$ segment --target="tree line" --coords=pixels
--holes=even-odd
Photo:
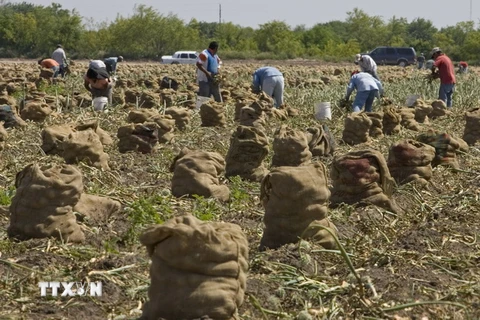
[[[66,10],[56,2],[48,6],[36,5],[25,2],[19,3],[7,3],[3,0],[0,3],[0,57],[7,58],[21,57],[34,58],[49,56],[58,43],[62,44],[69,57],[90,59],[122,54],[126,59],[148,59],[159,60],[162,55],[172,54],[178,50],[203,50],[211,40],[219,41],[222,58],[241,59],[272,59],[309,58],[336,61],[351,59],[356,53],[369,51],[378,46],[410,46],[415,48],[418,54],[425,53],[427,57],[432,47],[439,46],[455,61],[463,60],[475,63],[479,62],[480,42],[480,31],[472,21],[460,22],[453,26],[437,29],[430,20],[419,18],[409,21],[405,18],[394,17],[385,20],[378,16],[369,15],[361,9],[356,8],[347,13],[344,21],[337,20],[324,23],[319,23],[310,28],[301,25],[293,27],[282,21],[275,20],[262,24],[257,28],[245,27],[228,22],[209,22],[193,20],[186,22],[172,14],[164,15],[153,8],[143,5],[136,5],[131,16],[127,17],[119,16],[112,22],[104,22],[84,21],[76,10]]]

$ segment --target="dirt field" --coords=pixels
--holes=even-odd
[[[231,134],[239,124],[234,121],[235,100],[226,100],[227,127],[202,127],[198,112],[193,111],[191,124],[185,132],[175,131],[175,139],[169,144],[159,144],[153,154],[119,153],[116,134],[119,127],[126,124],[128,112],[136,107],[129,104],[110,107],[107,113],[95,113],[89,108],[71,108],[54,104],[55,112],[40,122],[27,121],[26,128],[9,129],[4,151],[0,152],[0,319],[138,319],[147,297],[150,259],[137,238],[149,224],[189,212],[203,220],[232,222],[241,226],[249,241],[249,269],[245,301],[238,311],[237,319],[249,320],[260,319],[480,319],[480,205],[480,150],[477,145],[457,155],[461,169],[438,166],[433,169],[433,177],[425,188],[410,184],[395,187],[393,198],[402,211],[397,214],[372,206],[358,208],[346,205],[329,210],[329,216],[338,229],[339,239],[347,255],[338,250],[327,250],[316,244],[303,241],[263,252],[258,250],[263,230],[264,211],[260,199],[260,183],[221,178],[230,189],[231,199],[226,203],[204,198],[174,198],[170,190],[172,174],[168,168],[182,147],[227,153]],[[81,225],[88,238],[81,244],[72,244],[53,239],[35,239],[20,241],[8,238],[6,231],[10,223],[8,207],[15,192],[15,175],[30,163],[64,163],[63,157],[47,155],[41,149],[43,129],[54,124],[95,120],[116,142],[104,148],[109,156],[110,170],[100,170],[83,163],[77,164],[82,173],[85,192],[109,197],[122,203],[123,212],[100,225]],[[327,123],[337,142],[336,156],[355,150],[374,148],[387,157],[390,145],[403,139],[413,139],[430,128],[462,138],[465,125],[465,111],[478,106],[478,88],[480,81],[475,68],[470,75],[459,76],[452,114],[422,124],[419,132],[402,128],[399,134],[373,139],[371,143],[352,146],[341,143],[344,120],[349,111],[338,105],[354,66],[304,62],[275,63],[285,74],[287,104],[299,110],[299,115],[283,120],[268,118],[265,129],[270,141],[269,154],[264,163],[271,167],[273,133],[283,123],[302,130],[319,124],[312,115],[315,102],[328,101],[332,102],[332,120]],[[35,88],[58,100],[59,95],[74,97],[84,92],[81,77],[86,69],[86,62],[76,62],[70,77],[56,85],[41,83],[29,86],[39,75],[35,62],[0,61],[1,82],[15,82],[9,95],[20,103]],[[119,64],[118,78],[126,83],[126,90],[134,88],[159,94],[159,89],[149,85],[166,75],[178,79],[183,92],[194,80],[194,67],[133,63]],[[424,81],[425,74],[412,68],[380,67],[379,74],[385,84],[386,95],[395,105],[402,106],[408,94],[420,94],[427,100],[435,100],[438,84]],[[39,281],[102,281],[104,294],[100,297],[40,297]],[[223,70],[227,82],[223,88],[232,92],[251,82],[251,74],[260,63],[250,62],[224,63]],[[194,101],[185,102],[185,95],[178,94],[174,105],[193,105]],[[330,170],[333,158],[319,158]],[[376,101],[375,111],[383,107]],[[163,103],[156,107],[162,112]]]

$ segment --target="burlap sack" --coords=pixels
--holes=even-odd
[[[160,93],[160,97],[161,105],[166,108],[173,106],[174,102],[176,99],[176,94],[175,90],[171,89],[162,89]]]
[[[130,151],[145,153],[151,153],[158,141],[158,126],[156,123],[148,122],[141,124],[134,124],[123,126],[118,129],[117,136],[119,140],[118,144],[119,152],[124,153]]]
[[[428,123],[428,117],[431,113],[433,110],[433,106],[429,105],[424,101],[420,99],[417,99],[414,104],[413,106],[415,111],[415,120],[419,123]]]
[[[81,242],[85,240],[84,234],[77,222],[72,210],[79,200],[83,189],[82,175],[75,167],[68,165],[45,166],[41,167],[36,164],[31,164],[17,174],[15,183],[16,189],[10,208],[10,225],[7,231],[9,236],[23,240],[34,238],[55,237],[70,242]]]
[[[311,164],[299,167],[278,167],[273,169],[263,180],[261,186],[261,193],[260,197],[265,209],[264,223],[265,227],[263,235],[260,243],[260,251],[268,248],[273,249],[277,248],[285,244],[297,242],[312,221],[326,219],[328,208],[328,201],[330,194],[327,184],[327,177],[326,168],[321,162],[317,162]]]
[[[383,116],[384,116],[383,112],[365,112],[365,114],[369,117],[372,122],[372,123],[369,130],[369,136],[373,138],[379,138],[383,137]]]
[[[140,95],[138,101],[139,107],[141,108],[145,108],[149,109],[157,107],[159,105],[160,99],[155,93],[147,91],[143,91]]]
[[[15,112],[13,107],[9,105],[2,105],[4,106],[0,106],[0,119],[3,123],[3,127],[5,128],[18,127],[24,127],[27,125],[25,121],[20,118]]]
[[[4,127],[2,122],[0,122],[0,151],[2,151],[4,149],[6,138],[7,140],[8,134]]]
[[[53,112],[52,108],[48,105],[44,103],[36,101],[32,102],[30,102],[26,104],[22,110],[20,112],[21,118],[25,120],[39,121],[40,122],[45,120],[47,116],[48,116]]]
[[[254,181],[261,181],[268,171],[263,165],[262,163],[268,153],[268,138],[262,130],[254,127],[238,126],[236,131],[233,134],[230,140],[230,147],[225,159],[226,165],[225,169],[226,171],[225,176],[229,177],[237,175],[244,179]]]
[[[384,108],[383,127],[383,131],[385,135],[391,135],[399,133],[401,128],[400,124],[402,117],[397,112],[397,108],[393,106],[388,106]]]
[[[200,114],[202,126],[207,127],[226,127],[226,117],[224,107],[222,103],[211,101],[207,101],[201,105],[200,110]]]
[[[342,135],[342,139],[346,144],[354,145],[363,143],[367,143],[371,141],[369,134],[370,128],[372,125],[372,121],[365,112],[354,112],[349,115],[345,118],[343,134]]]
[[[47,154],[52,154],[63,155],[63,143],[66,138],[72,133],[78,131],[93,130],[98,137],[102,145],[109,145],[113,143],[113,141],[109,134],[98,126],[98,121],[91,121],[86,123],[78,124],[72,124],[54,125],[46,128],[42,130],[41,134],[42,138],[42,144],[41,149]]]
[[[188,215],[169,220],[162,225],[158,225],[148,228],[140,237],[140,242],[145,245],[152,260],[150,271],[151,283],[148,292],[149,301],[144,305],[142,319],[147,320],[156,320],[161,318],[166,320],[197,319],[207,315],[209,319],[224,320],[232,320],[244,300],[248,267],[248,242],[240,227],[234,224],[221,222],[203,222],[192,216]]]
[[[430,114],[430,118],[434,119],[440,117],[444,116],[450,113],[447,109],[447,107],[444,101],[442,100],[434,100],[431,105],[433,109],[431,113]]]
[[[470,145],[475,145],[480,139],[480,108],[474,108],[465,113],[465,118],[466,122],[464,131],[463,136],[463,140]]]
[[[330,131],[326,125],[316,127],[308,128],[307,129],[306,135],[309,149],[313,156],[321,157],[325,156],[332,155],[335,150],[335,141],[333,136]]]
[[[439,133],[433,130],[430,130],[426,132],[419,135],[416,139],[435,148],[435,156],[432,162],[432,166],[435,167],[441,165],[450,166],[455,169],[459,169],[460,167],[456,155],[458,151],[462,151],[468,150],[468,145],[462,139],[456,138],[447,133]]]
[[[306,134],[299,130],[289,128],[287,125],[283,125],[275,131],[273,143],[273,148],[274,154],[272,160],[272,166],[298,166],[307,164],[311,161],[312,154],[309,149],[309,147]]]
[[[175,122],[175,126],[181,131],[183,131],[187,129],[189,125],[191,116],[191,114],[190,110],[186,108],[174,107],[170,107],[165,110],[165,115],[169,115],[173,118]]]
[[[410,108],[401,108],[396,111],[400,114],[401,118],[401,126],[405,128],[414,131],[420,131],[421,127],[415,119],[415,110]]]
[[[53,78],[54,72],[54,71],[50,69],[42,68],[40,72],[39,77],[45,79],[49,80],[49,79]]]
[[[207,198],[212,197],[222,201],[228,201],[230,194],[228,187],[220,184],[219,175],[225,171],[225,162],[222,156],[215,152],[210,152],[191,150],[184,148],[174,160],[170,169],[173,173],[172,184],[172,194],[177,197],[199,195]]]
[[[120,88],[117,87],[115,91],[113,91],[112,96],[112,104],[115,105],[125,105],[126,101],[125,100],[125,93],[124,89]],[[116,84],[118,84],[117,82]]]
[[[243,107],[250,107],[254,100],[248,99],[240,99],[242,100],[238,100],[235,105],[235,110],[234,119],[235,121],[239,121],[240,120],[240,116],[241,110]]]
[[[264,116],[263,111],[260,109],[255,110],[254,108],[247,106],[248,107],[243,107],[240,111],[239,121],[241,126],[251,126],[256,127],[260,129],[263,129],[266,124],[266,122]]]
[[[86,130],[91,129],[96,133],[100,140],[103,146],[109,145],[113,145],[113,140],[108,132],[100,128],[98,121],[94,120],[90,121],[74,125],[74,127],[76,131],[82,131]]]
[[[92,106],[92,98],[91,94],[85,93],[83,93],[75,96],[76,104],[81,108],[87,108]]]
[[[77,220],[82,221],[85,219],[99,223],[103,223],[107,222],[110,218],[121,211],[121,206],[120,202],[112,200],[110,198],[87,194],[83,193],[80,198],[76,205],[73,207],[73,211],[78,213]]]
[[[138,123],[143,123],[148,121],[152,123],[154,118],[160,115],[157,109],[134,109],[129,112],[128,116],[128,120],[129,122]]]
[[[63,152],[62,156],[68,164],[74,164],[84,160],[90,165],[100,169],[106,170],[110,170],[108,163],[109,158],[108,154],[104,152],[103,147],[97,134],[91,129],[86,129],[88,130],[74,132],[70,133],[68,137],[62,143]]]
[[[333,206],[343,203],[364,205],[372,204],[394,212],[399,211],[394,201],[390,199],[395,183],[389,172],[385,159],[381,153],[375,150],[361,150],[350,152],[344,155],[335,157],[332,166],[331,172],[332,186],[332,194],[330,199]]]
[[[421,185],[426,185],[432,176],[432,168],[431,163],[435,156],[435,149],[429,145],[413,140],[404,140],[394,144],[390,148],[387,164],[391,175],[399,185],[415,182]]]
[[[337,245],[333,236],[329,232],[324,229],[319,227],[318,225],[328,228],[336,236],[338,236],[338,231],[335,225],[331,222],[329,218],[326,218],[321,220],[315,220],[310,223],[301,236],[302,239],[309,240],[314,242],[318,244],[327,249],[336,249]]]

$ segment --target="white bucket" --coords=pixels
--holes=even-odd
[[[95,111],[103,111],[105,107],[108,103],[108,98],[106,97],[97,97],[93,99],[92,103]]]
[[[406,99],[406,106],[411,107],[413,106],[416,100],[421,98],[421,96],[419,95],[408,95]]]
[[[209,97],[197,96],[196,105],[196,109],[199,110],[202,104],[211,99]]]
[[[315,105],[315,111],[314,109],[315,114],[315,118],[318,120],[324,120],[326,119],[331,120],[331,106],[330,102],[320,102],[316,104]]]

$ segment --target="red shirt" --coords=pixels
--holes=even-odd
[[[439,70],[439,74],[441,83],[444,84],[455,84],[456,82],[455,76],[454,73],[454,67],[452,62],[448,56],[444,54],[440,54],[435,60],[434,64]]]
[[[463,61],[462,61],[458,64],[463,67],[468,67],[468,66],[467,62]]]

